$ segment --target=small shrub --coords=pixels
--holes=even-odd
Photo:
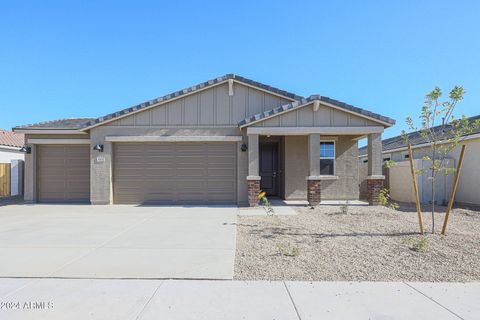
[[[389,191],[387,188],[383,188],[380,190],[379,197],[379,201],[381,205],[392,209],[397,210],[399,207],[398,203],[397,203],[393,201],[392,200],[390,196]]]
[[[268,200],[267,196],[266,198],[266,193],[262,191],[259,195],[258,198],[258,199],[262,201],[263,205],[263,207],[267,213],[267,215],[274,215],[274,210],[269,201]]]
[[[424,252],[427,250],[428,246],[428,238],[423,236],[418,239],[416,239],[412,240],[410,248],[413,251],[420,252]]]
[[[340,207],[341,213],[347,215],[348,215],[349,205],[349,201],[348,201]]]
[[[385,160],[384,163],[384,167],[386,168],[390,168],[396,165],[396,162],[392,160]]]
[[[291,257],[295,257],[299,255],[299,250],[298,246],[294,245],[289,242],[285,245],[281,244],[277,244],[277,248],[282,255],[284,256]]]

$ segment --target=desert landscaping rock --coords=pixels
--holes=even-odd
[[[455,209],[450,219],[446,237],[440,234],[444,213],[436,214],[436,234],[431,234],[431,218],[428,212],[423,213],[427,242],[423,252],[412,250],[414,243],[423,238],[418,232],[418,219],[414,206],[402,205],[400,210],[396,211],[382,207],[348,207],[348,214],[343,214],[339,206],[324,206],[311,209],[306,207],[297,209],[299,214],[294,216],[260,217],[238,217],[237,246],[234,278],[242,280],[374,281],[480,281],[480,212],[466,209]],[[298,246],[298,256],[286,256],[281,253],[277,246]],[[442,206],[439,211],[445,210]]]

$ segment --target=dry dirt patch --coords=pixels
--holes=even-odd
[[[449,224],[448,235],[443,237],[439,234],[444,214],[439,212],[436,216],[437,235],[426,234],[422,245],[419,241],[423,238],[418,234],[417,215],[413,206],[402,206],[400,210],[396,211],[382,207],[349,207],[346,215],[339,206],[311,208],[298,208],[298,216],[262,217],[238,217],[236,260],[235,265],[235,279],[250,280],[312,280],[335,281],[469,281],[480,280],[480,212],[463,209],[455,209]],[[424,218],[426,230],[431,231],[430,215],[425,213]],[[420,251],[414,251],[415,243]],[[290,253],[294,256],[285,256]]]

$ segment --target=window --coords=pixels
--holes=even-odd
[[[392,159],[389,157],[385,157],[387,158],[383,158],[383,161],[389,161]]]
[[[320,174],[323,175],[335,175],[335,142],[320,142]]]

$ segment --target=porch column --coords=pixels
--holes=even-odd
[[[380,191],[383,187],[383,182],[385,177],[382,173],[382,150],[381,133],[372,133],[368,135],[368,165],[367,188],[367,198],[370,205],[379,205],[379,195]]]
[[[318,205],[321,201],[321,191],[320,168],[320,134],[310,134],[308,137],[308,151],[309,171],[309,175],[307,178],[307,199],[310,205],[313,206]]]
[[[260,186],[259,165],[259,135],[253,134],[248,136],[248,174],[247,178],[248,190],[248,198],[249,206],[253,207],[258,206],[258,196],[260,192]]]

